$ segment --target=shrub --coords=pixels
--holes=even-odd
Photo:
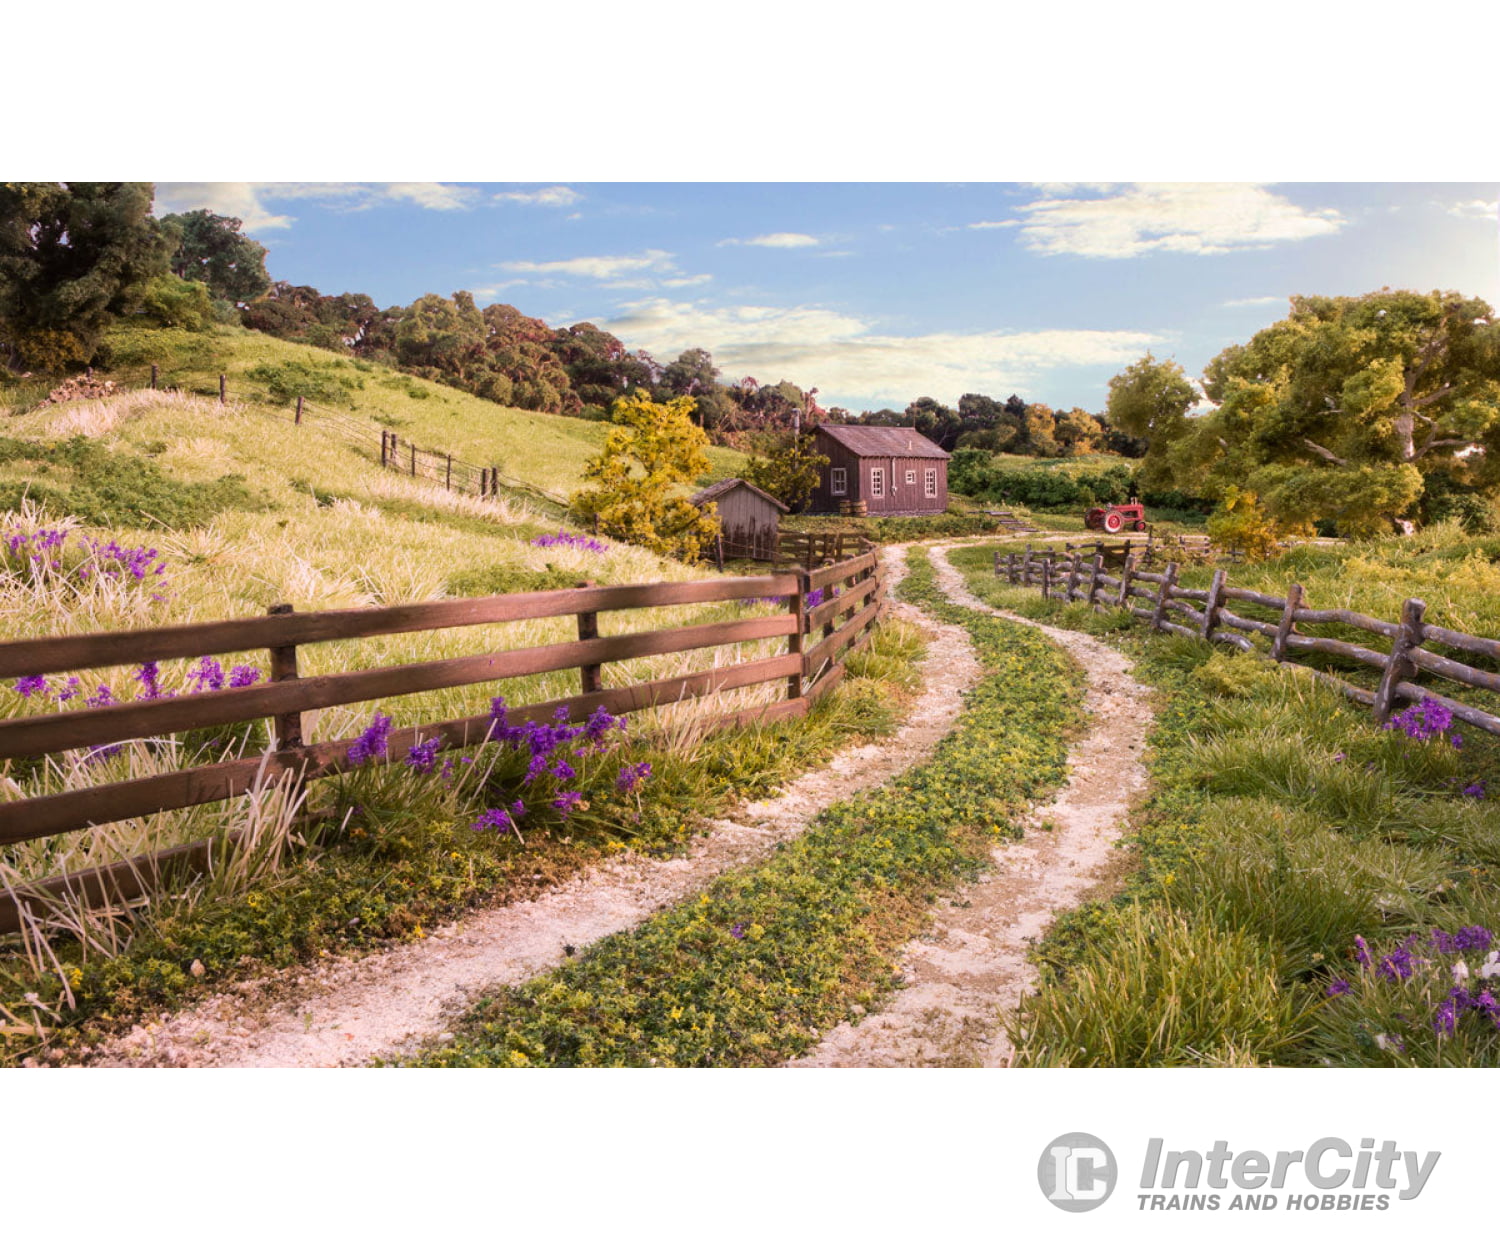
[[[363,387],[363,381],[358,379],[346,379],[331,367],[296,361],[289,361],[278,364],[262,363],[249,370],[246,376],[251,381],[265,386],[274,401],[287,404],[299,396],[316,401],[345,406],[352,400],[354,390]]]

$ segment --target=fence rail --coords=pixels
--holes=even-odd
[[[1387,722],[1396,703],[1432,699],[1467,724],[1500,735],[1500,716],[1422,687],[1415,680],[1424,672],[1466,687],[1500,693],[1500,675],[1430,649],[1439,646],[1491,661],[1500,660],[1500,642],[1425,622],[1426,603],[1413,597],[1404,601],[1400,622],[1389,622],[1349,609],[1315,609],[1307,605],[1304,587],[1293,582],[1284,597],[1227,584],[1224,569],[1216,569],[1207,590],[1177,586],[1179,563],[1171,561],[1160,575],[1139,570],[1135,556],[1129,556],[1119,578],[1106,574],[1099,552],[1086,559],[1081,551],[1026,553],[996,553],[993,571],[1013,585],[1036,586],[1042,595],[1067,602],[1086,602],[1091,608],[1125,610],[1158,631],[1205,639],[1247,651],[1256,650],[1255,635],[1270,640],[1269,656],[1279,663],[1296,664],[1288,652],[1321,655],[1379,671],[1374,691],[1319,668],[1298,664],[1349,698],[1371,707],[1378,724]],[[1298,625],[1337,625],[1390,643],[1384,650],[1337,638],[1299,633]],[[1257,619],[1228,608],[1229,602],[1250,604],[1278,614],[1275,621]]]
[[[0,679],[264,648],[271,656],[271,680],[264,685],[0,721],[0,760],[31,757],[98,744],[271,718],[274,734],[268,753],[118,782],[0,803],[0,845],[24,842],[105,823],[228,800],[287,776],[295,786],[349,770],[350,739],[306,744],[301,741],[300,713],[379,698],[577,669],[582,693],[511,710],[515,718],[584,720],[599,706],[616,715],[784,679],[786,695],[727,717],[736,724],[802,715],[843,677],[848,657],[865,645],[888,604],[873,550],[810,572],[801,568],[761,576],[534,592],[391,607],[298,613],[281,604],[264,617],[131,631],[0,643]],[[299,678],[297,648],[324,642],[474,625],[569,616],[577,618],[578,641],[346,673]],[[168,865],[202,866],[207,844],[197,843],[32,884],[24,897],[36,904],[67,895],[95,903],[140,896]],[[767,637],[788,639],[785,654],[610,689],[602,684],[601,665],[635,658],[678,654]],[[599,613],[764,598],[786,599],[786,612],[731,621],[599,636]],[[416,742],[437,739],[443,751],[486,741],[493,726],[488,714],[391,730],[387,756],[371,765],[401,759]],[[0,901],[0,932],[13,931],[22,922],[17,900]]]

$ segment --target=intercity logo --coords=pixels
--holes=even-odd
[[[1102,1205],[1112,1193],[1118,1178],[1118,1169],[1113,1153],[1101,1139],[1085,1133],[1067,1133],[1053,1140],[1043,1152],[1038,1167],[1038,1180],[1043,1193],[1054,1206],[1069,1212],[1088,1211]]]

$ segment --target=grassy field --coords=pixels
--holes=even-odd
[[[295,394],[369,422],[370,453],[378,457],[380,428],[392,429],[403,438],[474,463],[498,466],[504,474],[564,498],[579,486],[583,462],[601,450],[608,424],[505,407],[440,384],[415,378],[398,370],[235,327],[220,327],[211,334],[124,326],[109,334],[110,369],[100,374],[135,384],[147,380],[153,362],[159,366],[160,385],[216,396],[220,372],[226,375],[230,399],[266,398],[285,415]],[[740,452],[716,447],[710,451],[714,480],[737,473],[746,459]],[[275,436],[286,458],[292,453],[284,437]],[[0,390],[0,405],[13,402]],[[36,398],[30,389],[23,398]]]
[[[284,409],[163,390],[9,413],[0,443],[0,616],[8,639],[255,616],[284,601],[299,610],[361,607],[554,587],[690,579],[710,574],[624,545],[534,545],[559,524],[514,499],[480,500],[379,468],[378,421],[368,409],[370,441],[351,438],[345,424],[310,419],[294,427]],[[77,916],[75,944],[54,932],[79,983],[56,984],[58,968],[35,942],[6,942],[0,953],[0,1014],[32,992],[55,1006],[59,994],[99,1010],[160,999],[199,955],[171,956],[209,931],[235,934],[204,947],[272,960],[306,956],[350,938],[324,932],[326,918],[357,884],[361,922],[382,938],[405,934],[433,916],[503,888],[518,863],[547,862],[543,878],[580,859],[582,847],[653,843],[690,832],[696,814],[781,774],[779,757],[810,764],[822,747],[869,730],[857,710],[873,696],[856,684],[811,727],[786,726],[693,771],[681,808],[668,796],[671,831],[614,804],[605,751],[589,783],[604,795],[593,817],[563,821],[551,811],[554,783],[526,822],[541,840],[521,850],[470,826],[496,795],[495,770],[483,761],[459,768],[451,783],[415,795],[408,769],[378,770],[365,780],[315,782],[305,807],[343,813],[332,830],[297,828],[288,794],[273,788],[232,802],[128,821],[6,848],[0,854],[0,886],[229,832],[241,836],[245,853],[222,860],[216,876],[123,925],[106,916]],[[262,749],[266,728],[257,722],[218,736],[200,732],[0,764],[0,801],[124,780]],[[322,644],[299,651],[303,676],[394,665],[563,641],[577,636],[569,618]],[[482,713],[497,694],[514,706],[575,693],[578,674],[561,673],[303,714],[308,741],[354,737],[383,713],[400,726]],[[89,699],[121,702],[197,689],[210,671],[197,661],[173,661],[149,673],[129,665],[0,684],[0,718],[34,715]],[[752,689],[631,719],[661,777],[673,774],[658,743],[681,741],[695,760],[690,719],[766,699],[766,690]],[[607,686],[725,665],[781,650],[780,639],[605,666]],[[603,615],[604,635],[767,613],[768,604],[734,602]],[[460,431],[474,412],[502,429],[506,411],[433,386],[421,402]],[[353,839],[379,845],[371,864],[319,877],[329,846]],[[247,679],[264,679],[266,655],[216,656],[226,678],[239,666]],[[232,333],[212,342],[276,353],[313,353],[272,340]],[[545,438],[533,437],[538,479],[566,484]],[[0,1027],[35,1030],[39,1007]],[[232,364],[222,358],[194,365],[203,379]],[[594,444],[580,439],[569,456],[574,469]],[[262,908],[251,925],[246,900],[258,897]],[[596,443],[602,428],[574,421]]]
[[[1159,691],[1158,725],[1151,741],[1152,792],[1128,838],[1123,885],[1115,899],[1086,906],[1056,924],[1038,951],[1045,987],[1008,1023],[1022,1063],[1037,1065],[1493,1066],[1500,1061],[1500,966],[1493,955],[1500,920],[1500,742],[1479,731],[1413,737],[1372,723],[1367,712],[1296,671],[1187,639],[1146,634],[1133,617],[1040,600],[1038,593],[998,583],[989,570],[994,547],[953,553],[976,593],[991,602],[1048,622],[1100,634],[1136,657],[1139,674]],[[1433,531],[1416,538],[1322,550],[1302,549],[1264,567],[1234,569],[1234,582],[1283,589],[1289,574],[1304,582],[1319,607],[1345,603],[1384,616],[1410,592],[1423,593],[1462,629],[1493,620],[1494,551],[1455,532]]]

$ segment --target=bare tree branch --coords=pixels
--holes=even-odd
[[[1327,460],[1336,464],[1347,467],[1348,461],[1326,448],[1314,442],[1310,439],[1304,438],[1304,442],[1306,446]]]

